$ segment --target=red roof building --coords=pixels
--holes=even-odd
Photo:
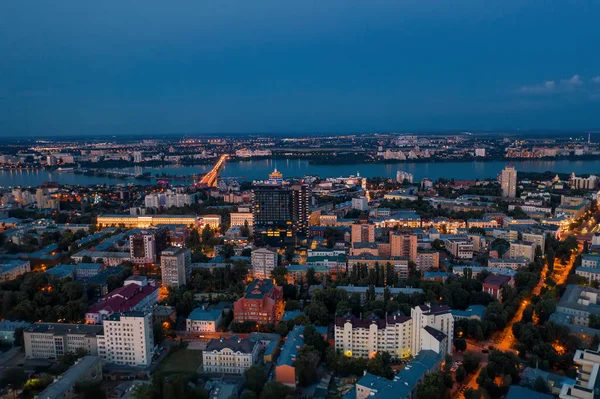
[[[102,321],[114,313],[120,313],[130,311],[142,310],[155,304],[158,299],[159,287],[154,284],[154,280],[149,282],[146,278],[134,277],[125,281],[125,285],[110,292],[100,301],[91,306],[86,313],[86,324],[101,324]]]
[[[256,279],[247,286],[244,296],[234,303],[234,321],[238,322],[251,321],[261,324],[276,323],[282,316],[284,311],[283,294],[282,287],[275,286],[272,279]]]
[[[513,286],[514,284],[512,279],[510,276],[496,275],[489,275],[485,280],[483,284],[483,292],[489,293],[492,296],[500,301],[502,300],[501,295],[502,288],[506,286]]]

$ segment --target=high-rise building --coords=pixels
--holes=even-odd
[[[367,220],[360,220],[356,223],[352,224],[351,229],[351,243],[361,242],[365,242],[369,243],[375,241],[375,228],[374,224],[370,224]]]
[[[155,229],[143,230],[130,236],[130,254],[131,262],[135,264],[148,264],[156,262],[158,254],[167,246],[168,240],[168,229],[164,227],[160,227]]]
[[[278,254],[276,251],[272,251],[265,248],[255,249],[251,254],[252,272],[254,278],[263,279],[267,279],[271,278],[271,273],[277,265],[278,259]]]
[[[287,185],[280,183],[279,173],[274,171],[268,184],[257,185],[254,189],[252,198],[255,240],[272,244],[281,243],[298,235],[306,235],[308,231],[308,224],[310,212],[309,205],[310,192],[308,186],[304,184]],[[274,178],[273,174],[278,174]]]
[[[146,313],[138,311],[130,311],[132,312],[115,313],[103,321],[104,333],[97,336],[98,342],[98,354],[106,361],[110,363],[132,366],[146,366],[151,363],[154,344],[152,317],[152,313]]]
[[[183,248],[170,247],[161,252],[161,263],[162,285],[171,288],[178,288],[184,286],[187,282],[190,271],[191,257],[191,253],[189,249]]]
[[[516,169],[512,166],[506,166],[501,172],[499,176],[499,181],[501,186],[502,192],[502,197],[514,198],[516,197],[517,173]]]
[[[132,263],[139,264],[154,263],[156,260],[156,253],[155,238],[153,234],[149,234],[142,232],[130,236],[130,255]]]
[[[416,261],[417,255],[417,236],[409,233],[398,232],[396,233],[391,233],[390,237],[391,257],[407,257],[411,261]]]

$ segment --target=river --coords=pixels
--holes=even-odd
[[[415,182],[425,177],[435,180],[439,178],[472,179],[495,178],[499,172],[507,164],[513,164],[518,171],[537,172],[551,171],[563,173],[590,174],[600,174],[600,160],[561,160],[553,161],[545,160],[497,161],[479,162],[475,161],[461,162],[432,162],[402,163],[314,165],[304,160],[261,160],[227,162],[221,173],[221,177],[231,177],[243,181],[266,179],[275,167],[286,177],[300,177],[308,174],[324,177],[337,177],[360,173],[361,176],[372,177],[380,176],[395,177],[397,170],[403,170],[414,174]],[[108,177],[90,176],[75,174],[71,171],[22,170],[16,171],[0,171],[0,187],[29,186],[33,187],[49,181],[72,185],[119,184],[135,183],[144,184],[143,180],[126,180]],[[203,174],[211,169],[211,165],[183,166],[172,165],[163,167],[134,167],[119,169],[133,173],[149,172],[153,175],[160,173],[172,175],[182,175]],[[193,181],[179,180],[175,184],[189,184]]]

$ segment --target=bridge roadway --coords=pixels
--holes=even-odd
[[[228,157],[228,154],[224,154],[219,157],[219,159],[212,169],[199,181],[200,185],[204,185],[210,187],[216,186],[217,180],[221,169],[225,163]]]

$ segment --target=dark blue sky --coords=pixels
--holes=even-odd
[[[219,132],[357,132],[461,129],[600,128],[600,2],[571,0],[418,0],[186,1],[157,1],[7,0],[0,2],[0,132],[1,136],[188,133]]]

